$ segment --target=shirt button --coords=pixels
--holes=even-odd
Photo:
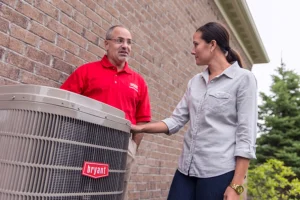
[[[117,81],[114,82],[117,83]]]

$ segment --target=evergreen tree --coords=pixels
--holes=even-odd
[[[271,95],[266,95],[265,93],[261,93],[263,104],[259,108],[259,123],[258,125],[262,134],[257,140],[257,160],[251,164],[262,164],[266,162],[266,160],[273,158],[283,161],[285,165],[291,167],[299,179],[300,177],[300,75],[291,70],[287,70],[283,64],[282,66],[277,69],[278,75],[272,75],[273,82],[271,88]]]

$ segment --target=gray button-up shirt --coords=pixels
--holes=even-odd
[[[251,159],[255,158],[255,146],[257,129],[257,86],[255,77],[250,71],[243,69],[235,62],[221,74],[213,79],[209,82],[209,74],[207,69],[202,73],[196,75],[189,81],[187,90],[171,116],[163,121],[169,129],[169,134],[173,134],[177,132],[190,120],[190,125],[188,130],[185,134],[182,154],[179,161],[179,171],[186,175],[202,178],[212,177],[224,174],[235,169],[236,161],[235,157],[238,156]]]

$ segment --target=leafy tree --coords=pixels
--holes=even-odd
[[[283,64],[282,66],[277,69],[278,74],[272,76],[273,82],[271,89],[271,95],[266,95],[265,93],[261,93],[263,104],[259,108],[259,122],[258,126],[263,134],[257,139],[257,160],[252,163],[252,167],[256,164],[261,164],[266,162],[266,160],[273,158],[283,161],[286,166],[292,167],[292,169],[296,174],[299,179],[300,177],[300,75],[291,70],[287,70]]]
[[[249,170],[248,175],[248,182],[247,184],[248,194],[251,200],[300,200],[300,181],[296,178],[296,174],[292,171],[293,170],[289,167],[284,166],[282,161],[279,161],[275,159],[270,159],[265,163],[255,168]]]

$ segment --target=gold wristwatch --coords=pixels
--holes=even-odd
[[[242,194],[244,190],[244,187],[241,185],[235,184],[231,182],[229,186],[235,190],[238,195]]]

